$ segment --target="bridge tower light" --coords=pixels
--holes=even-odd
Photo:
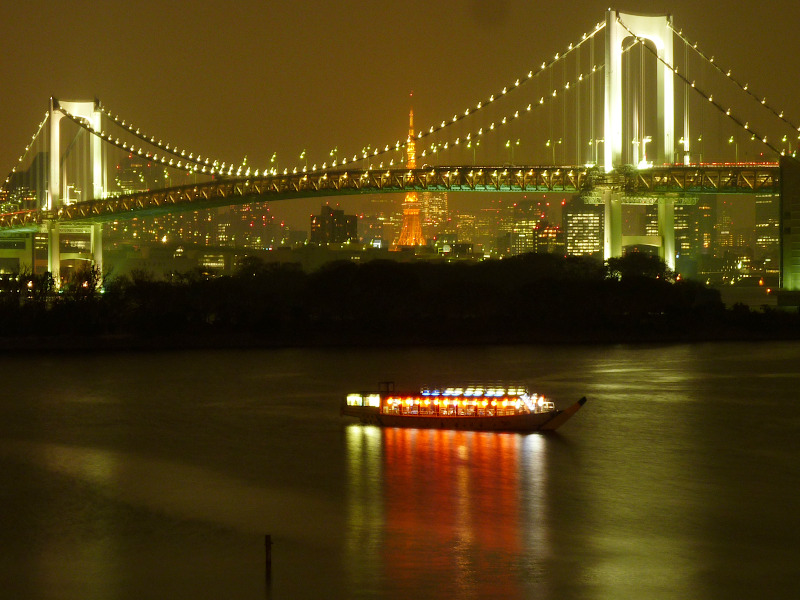
[[[605,140],[597,138],[589,139],[588,144],[590,147],[590,153],[592,157],[592,162],[587,166],[596,166],[598,163],[599,155],[598,144],[604,144]]]
[[[552,140],[548,139],[545,144],[545,146],[551,148],[552,152],[552,163],[554,167],[556,163],[556,146],[562,144],[562,139],[560,138],[557,140]]]
[[[682,136],[677,142],[683,146],[683,151],[682,162],[685,166],[689,166],[690,162],[689,139]]]
[[[739,162],[738,143],[735,139],[734,136],[731,136],[728,141],[729,144],[733,144],[735,148],[735,162],[737,163]]]
[[[652,161],[650,162],[647,161],[646,152],[646,145],[653,140],[651,136],[645,136],[642,140],[642,161],[638,164],[639,168],[648,168],[652,166]]]
[[[623,126],[622,61],[623,44],[626,38],[633,37],[649,40],[656,46],[657,55],[661,62],[657,70],[658,105],[657,110],[659,129],[657,133],[663,141],[663,147],[656,156],[657,160],[669,161],[674,154],[674,74],[670,66],[673,62],[673,45],[672,20],[670,15],[649,16],[623,13],[608,9],[606,16],[604,130],[605,131],[604,168],[608,173],[623,161]]]

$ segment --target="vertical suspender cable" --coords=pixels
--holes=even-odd
[[[640,124],[642,151],[641,160],[644,160],[646,156],[646,145],[645,140],[647,131],[646,108],[645,79],[645,61],[644,48],[645,40],[643,39],[640,43],[640,80],[639,84],[640,92],[640,103],[641,107]]]
[[[684,148],[684,154],[687,145],[690,139],[689,120],[690,108],[689,104],[690,100],[689,93],[689,86],[684,81],[683,85],[684,95],[684,120],[683,124]],[[686,76],[688,77],[688,47],[685,40],[683,44],[684,48],[684,71]],[[687,159],[684,158],[682,162],[683,162]],[[691,162],[690,157],[688,162]]]
[[[629,126],[628,135],[631,136],[631,142],[638,132],[634,129],[637,119],[636,113],[637,109],[635,102],[636,95],[632,93],[630,75],[630,53],[626,56],[624,56],[625,62],[624,89],[625,87],[625,102],[632,106],[633,110],[631,111],[632,117],[629,117]],[[625,127],[623,125],[623,156],[632,157],[631,150],[628,144],[624,144],[624,131]],[[632,163],[632,160],[627,161]]]
[[[575,121],[576,125],[575,140],[575,146],[576,152],[574,164],[578,165],[583,163],[581,153],[581,120],[582,116],[580,108],[581,94],[581,86],[579,83],[579,79],[581,71],[580,48],[578,46],[576,54],[575,98]]]
[[[561,152],[561,162],[566,164],[567,148],[567,60],[561,60],[561,90],[559,93],[564,94],[563,99],[561,102],[561,144],[559,144]]]
[[[590,67],[592,70],[590,73],[590,101],[589,105],[590,117],[590,141],[592,145],[589,160],[591,162],[597,162],[599,159],[595,145],[596,145],[596,135],[594,122],[595,112],[595,87],[594,56],[594,35],[590,41]],[[595,161],[594,157],[598,157]]]
[[[554,129],[553,125],[554,111],[554,103],[550,102],[548,105],[549,129],[549,140],[550,144],[554,143],[553,137]],[[555,67],[554,66],[549,69],[549,86],[548,93],[552,93],[553,89],[553,71]],[[552,158],[552,154],[548,154],[548,158]]]

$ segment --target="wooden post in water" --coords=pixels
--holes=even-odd
[[[267,575],[267,582],[272,578],[272,535],[265,535],[264,537],[265,563]]]
[[[265,573],[267,585],[269,586],[271,582],[271,545],[272,547],[271,535],[267,534],[265,537]]]

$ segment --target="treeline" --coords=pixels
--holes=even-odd
[[[248,258],[233,276],[208,277],[196,271],[164,280],[139,271],[129,276],[107,277],[100,288],[100,274],[90,267],[78,273],[57,291],[48,276],[22,276],[0,293],[0,334],[4,338],[70,336],[123,340],[182,341],[213,340],[220,343],[268,345],[369,344],[527,343],[565,341],[690,340],[765,337],[799,337],[800,321],[797,315],[775,310],[751,311],[742,305],[726,310],[717,292],[695,281],[677,281],[661,261],[639,253],[601,263],[592,259],[541,254],[529,254],[507,259],[470,263],[401,262],[379,260],[363,263],[335,262],[309,274],[293,264],[268,264]]]

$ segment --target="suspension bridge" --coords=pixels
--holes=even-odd
[[[102,264],[102,224],[107,221],[255,202],[355,194],[404,193],[432,191],[502,193],[572,193],[603,208],[604,258],[621,256],[627,241],[622,232],[622,207],[627,204],[658,206],[658,235],[648,239],[668,265],[675,268],[675,206],[696,203],[701,194],[745,194],[780,197],[781,286],[800,290],[800,168],[796,159],[800,127],[728,67],[687,38],[668,15],[630,15],[609,9],[601,22],[535,67],[476,103],[406,137],[390,143],[365,144],[351,154],[332,153],[314,164],[303,151],[300,164],[279,169],[272,163],[261,169],[192,152],[147,132],[108,110],[100,101],[62,101],[54,98],[1,190],[0,256],[17,257],[21,268],[30,267],[34,234],[47,239],[49,272],[59,274],[62,259],[75,258]],[[152,180],[126,181],[119,171],[124,157],[148,164],[159,174]],[[86,235],[85,248],[64,255],[59,241],[62,234]],[[416,161],[406,161],[405,154],[416,146]]]

